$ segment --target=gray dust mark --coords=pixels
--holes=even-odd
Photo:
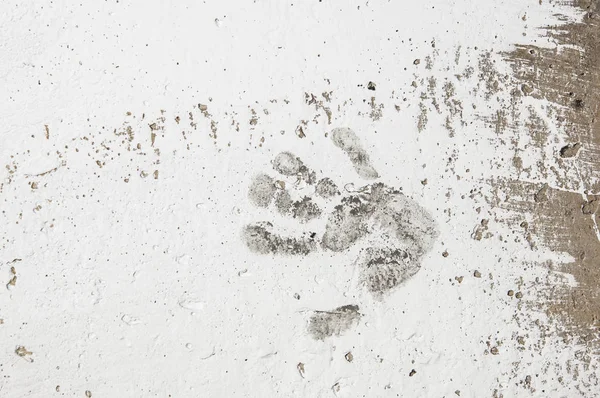
[[[275,194],[277,188],[276,188],[274,180],[269,176],[265,174],[260,174],[253,177],[251,184],[249,188],[248,196],[251,202],[255,205],[259,207],[268,207],[272,200]]]
[[[272,223],[264,222],[246,226],[243,231],[243,238],[248,248],[252,251],[259,254],[290,255],[307,255],[317,249],[317,244],[313,238],[314,234],[304,234],[300,237],[284,237],[272,232]]]
[[[307,222],[316,218],[320,217],[322,212],[318,205],[312,201],[312,199],[308,197],[304,197],[304,198],[298,201],[294,202],[291,208],[292,216],[298,219],[301,223]]]
[[[304,164],[300,159],[290,152],[282,152],[276,156],[272,162],[273,168],[278,172],[283,175],[290,176],[297,175],[300,171]]]
[[[322,211],[318,205],[309,197],[305,197],[295,202],[291,197],[290,193],[286,190],[279,190],[275,196],[275,206],[278,212],[282,215],[298,219],[299,223],[305,223],[321,216]]]
[[[360,243],[368,247],[363,250],[356,262],[360,283],[375,296],[382,296],[403,283],[419,271],[423,256],[430,251],[439,234],[435,221],[429,212],[412,199],[397,190],[380,183],[374,183],[345,195],[329,214],[322,237],[317,237],[317,233],[310,233],[295,237],[282,236],[273,232],[273,224],[261,223],[246,226],[243,236],[247,246],[255,253],[277,255],[307,255],[320,249],[335,252],[343,252]],[[273,201],[275,210],[282,215],[296,219],[302,224],[321,217],[322,211],[309,195],[295,201],[283,182],[262,174],[253,178],[249,196],[256,205],[268,208]],[[349,129],[334,129],[332,138],[335,144],[347,152],[359,174],[376,176],[355,134]],[[300,177],[309,176],[315,182],[314,173],[310,172],[299,158],[289,152],[282,152],[273,161],[274,168],[283,175]],[[337,185],[329,178],[323,178],[315,186],[315,196],[329,199],[340,194]]]
[[[374,245],[372,241],[369,242],[370,247],[364,250],[356,263],[359,268],[361,282],[372,294],[381,295],[390,291],[417,273],[420,269],[423,256],[430,251],[439,233],[435,221],[429,213],[415,201],[402,193],[381,183],[375,183],[362,188],[358,193],[344,197],[328,217],[324,233],[321,239],[315,238],[316,234],[311,234],[302,238],[281,237],[270,232],[270,224],[258,224],[246,227],[245,234],[246,243],[253,251],[264,254],[306,255],[320,248],[336,252],[343,252],[373,234],[385,236],[384,240]],[[321,211],[309,197],[293,203],[286,191],[279,191],[275,202],[279,211],[289,214],[303,222],[320,217]]]
[[[284,189],[277,192],[275,200],[275,206],[278,212],[283,215],[291,215],[291,210],[294,205],[294,202],[288,190]]]
[[[331,311],[314,311],[309,321],[308,330],[309,334],[316,340],[324,340],[328,337],[341,335],[357,324],[361,316],[358,305],[344,305],[346,306],[339,307]]]
[[[438,235],[436,223],[430,214],[415,201],[398,191],[388,187],[381,183],[376,183],[362,189],[362,193],[351,195],[345,198],[329,217],[321,243],[322,247],[337,252],[346,250],[371,233],[377,228],[389,237],[389,241],[380,247],[366,249],[357,263],[360,269],[360,278],[371,293],[383,294],[398,286],[417,273],[421,266],[422,257],[430,251]]]
[[[331,138],[334,144],[341,149],[347,154],[351,161],[357,174],[363,178],[368,179],[375,179],[380,176],[370,163],[369,157],[367,153],[363,148],[357,135],[351,128],[334,128],[331,133]]]
[[[426,253],[430,251],[439,234],[437,228],[435,221],[428,211],[426,210],[415,201],[400,192],[392,190],[382,185],[378,188],[384,192],[378,200],[378,207],[374,214],[373,220],[384,230],[396,239],[408,254],[412,261],[419,261]]]
[[[267,208],[274,202],[275,207],[280,214],[298,219],[301,223],[305,223],[321,216],[322,212],[320,208],[311,198],[306,196],[294,202],[288,190],[284,188],[285,184],[265,174],[260,174],[253,177],[252,181],[249,188],[248,197],[253,204],[259,207]],[[275,168],[283,174],[288,173],[295,175],[298,170],[300,176],[304,175],[308,177],[307,183],[316,179],[312,174],[302,163],[299,159],[295,157],[289,152],[285,152],[277,156],[278,161],[273,163],[279,165]],[[299,162],[294,166],[290,166],[295,159]]]
[[[315,192],[317,196],[327,199],[329,199],[340,194],[337,185],[329,178],[322,178],[317,184],[315,188]]]
[[[366,287],[368,291],[376,295],[389,291],[400,285],[418,272],[420,268],[420,262],[411,261],[407,252],[399,249],[383,248],[370,248],[364,250],[358,261],[358,266],[360,267],[361,283]]]
[[[252,252],[264,255],[306,256],[318,250],[342,252],[359,243],[364,247],[356,261],[359,284],[376,298],[381,298],[416,274],[420,270],[422,257],[430,251],[439,234],[434,218],[419,204],[399,191],[380,183],[374,183],[352,192],[347,192],[328,217],[323,235],[319,238],[314,231],[297,236],[283,236],[273,231],[273,224],[264,222],[248,225],[243,229],[242,237],[246,245]],[[265,208],[271,207],[279,214],[296,219],[302,224],[321,217],[323,212],[310,196],[304,196],[299,200],[293,199],[284,181],[276,180],[264,173],[254,177],[250,186],[249,198],[255,205]],[[315,340],[324,340],[329,337],[342,335],[357,324],[361,316],[358,305],[346,305],[330,311],[314,311],[311,315],[308,326],[308,332]],[[308,169],[300,159],[290,152],[281,152],[272,162],[274,169],[283,176],[296,177],[295,186],[303,180],[310,185],[314,184],[314,196],[329,200],[341,194],[337,186],[330,178],[323,178],[317,182],[316,174]],[[371,180],[378,177],[356,135],[350,128],[333,129],[332,136],[333,143],[347,153],[358,175]]]
[[[336,252],[340,252],[348,249],[368,233],[368,230],[366,222],[372,213],[371,205],[361,203],[360,199],[356,196],[352,196],[342,199],[342,204],[336,206],[334,210],[329,217],[321,244],[326,249]]]
[[[316,173],[305,166],[303,162],[296,156],[292,153],[287,151],[279,153],[272,162],[273,168],[279,173],[285,176],[296,176],[312,186],[316,181]]]

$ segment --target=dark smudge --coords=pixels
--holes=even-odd
[[[246,226],[243,231],[243,237],[248,248],[252,251],[259,254],[290,255],[307,255],[317,249],[317,243],[312,239],[313,234],[304,234],[300,237],[283,237],[272,232],[273,224],[266,222]]]
[[[317,196],[327,199],[329,199],[340,194],[337,185],[329,178],[322,178],[317,184],[315,188],[315,192]]]
[[[370,163],[370,159],[367,153],[363,148],[357,135],[351,128],[337,128],[332,130],[331,134],[331,138],[334,144],[341,149],[347,154],[351,161],[357,174],[363,178],[368,179],[375,179],[380,176]]]
[[[288,190],[283,189],[277,192],[275,200],[275,206],[280,214],[285,215],[289,215],[293,206],[294,202]]]
[[[420,263],[415,261],[411,261],[407,252],[399,249],[385,248],[368,248],[363,251],[357,265],[360,267],[361,283],[366,287],[368,291],[376,295],[389,291],[400,285],[414,275],[420,270]]]
[[[339,252],[346,250],[367,234],[368,230],[366,222],[372,213],[371,206],[361,203],[357,196],[352,196],[343,199],[341,204],[335,207],[328,220],[321,244],[323,247],[332,251]]]
[[[365,187],[358,193],[343,198],[340,205],[336,206],[328,218],[324,234],[320,240],[281,237],[270,232],[269,224],[259,224],[247,227],[245,236],[247,245],[256,252],[266,254],[307,254],[316,250],[320,244],[321,248],[335,252],[345,251],[377,230],[387,238],[376,243],[369,242],[370,247],[363,251],[357,263],[359,268],[362,282],[370,292],[379,295],[388,292],[410,278],[420,270],[422,258],[432,247],[438,235],[436,223],[430,214],[419,204],[402,193],[381,183],[376,183]],[[278,210],[305,222],[320,216],[322,210],[308,197],[294,203],[284,191],[280,191],[276,200]]]
[[[422,257],[431,249],[438,235],[436,223],[430,214],[416,202],[405,195],[378,182],[362,190],[365,192],[344,198],[341,205],[337,206],[329,218],[321,244],[324,248],[334,251],[342,251],[348,249],[360,239],[373,232],[373,228],[380,228],[390,239],[379,247],[371,247],[364,250],[357,263],[360,269],[360,277],[362,282],[371,293],[382,294],[390,291],[417,273],[421,266]]]
[[[260,174],[253,177],[251,184],[249,188],[248,196],[251,202],[255,205],[259,207],[268,207],[272,200],[275,194],[276,190],[275,184],[273,178],[265,174]]]
[[[290,152],[283,152],[278,154],[272,162],[273,168],[282,175],[291,176],[299,174],[301,169],[304,165],[300,159]]]
[[[308,330],[309,334],[316,340],[324,340],[328,337],[339,336],[343,334],[354,326],[359,320],[361,316],[358,305],[346,305],[330,311],[314,311],[309,321]]]
[[[431,249],[438,235],[436,223],[427,210],[401,192],[381,183],[374,183],[342,198],[340,204],[335,207],[328,217],[323,235],[320,239],[315,233],[304,234],[300,237],[286,237],[272,232],[272,223],[260,223],[247,226],[244,231],[245,244],[255,253],[278,255],[306,255],[320,249],[341,253],[362,241],[367,241],[368,248],[364,249],[356,262],[361,283],[368,291],[377,296],[387,293],[417,273],[421,266],[422,257]],[[274,207],[282,215],[295,218],[303,224],[322,216],[322,210],[311,197],[305,196],[299,200],[294,200],[282,182],[262,174],[254,178],[250,188],[250,199],[259,206],[268,207],[274,200]],[[349,129],[334,129],[333,136],[334,143],[348,153],[358,173],[364,176],[376,176],[354,132]],[[273,162],[274,169],[282,174],[316,181],[314,173],[309,171],[300,159],[289,152],[281,152]],[[324,198],[330,198],[340,194],[336,185],[330,178],[322,178],[315,187],[315,195]]]
[[[285,176],[296,176],[312,186],[316,181],[316,173],[312,171],[296,156],[292,153],[287,151],[279,153],[272,162],[273,168],[279,173]]]
[[[439,234],[437,228],[435,221],[429,212],[416,202],[405,195],[398,192],[383,195],[379,202],[380,204],[374,214],[373,219],[380,227],[394,237],[403,249],[408,254],[411,261],[419,261],[432,247]]]
[[[292,213],[293,217],[304,223],[321,216],[321,210],[316,203],[313,202],[311,198],[305,196],[302,200],[294,202],[292,206]]]
[[[321,216],[322,211],[316,203],[309,197],[305,197],[295,202],[287,190],[282,190],[276,193],[275,206],[280,214],[298,219],[298,222],[305,223]]]

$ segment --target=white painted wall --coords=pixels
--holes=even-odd
[[[95,397],[453,397],[506,396],[566,397],[577,396],[570,384],[556,381],[561,355],[572,355],[553,339],[543,350],[518,350],[517,336],[527,332],[532,345],[540,332],[529,325],[544,314],[519,315],[518,301],[505,296],[521,276],[530,289],[545,272],[532,266],[524,275],[522,264],[551,254],[531,251],[521,242],[497,239],[512,233],[493,225],[491,239],[476,241],[471,238],[474,227],[487,216],[484,195],[492,189],[487,182],[508,172],[493,132],[477,116],[493,112],[495,98],[486,102],[476,90],[479,55],[491,50],[499,71],[509,72],[496,53],[516,43],[543,42],[536,28],[553,21],[554,6],[533,1],[276,1],[44,1],[5,2],[0,7],[0,73],[1,167],[0,275],[8,282],[14,265],[18,281],[0,293],[0,397],[85,396],[87,390]],[[336,255],[324,252],[300,258],[261,256],[247,250],[240,233],[245,224],[266,219],[286,229],[299,227],[269,210],[253,208],[246,197],[252,175],[262,171],[273,173],[270,160],[281,151],[292,151],[321,175],[332,177],[342,188],[346,183],[363,184],[342,152],[325,135],[337,126],[355,129],[385,183],[400,188],[433,214],[441,234],[419,273],[380,301],[353,285],[355,250]],[[417,123],[423,78],[453,79],[471,65],[477,70],[472,79],[454,80],[465,113],[453,139],[443,126],[447,108],[437,113],[428,101],[428,126],[419,133]],[[306,333],[306,322],[312,310],[328,310],[346,304],[359,304],[363,316],[358,326],[341,336],[317,342]],[[320,94],[331,91],[332,121],[304,101],[305,93]],[[130,142],[112,132],[129,122],[136,137]],[[369,117],[371,96],[383,106],[380,120]],[[161,129],[152,147],[150,123],[157,122]],[[304,139],[294,133],[301,120],[308,120]],[[487,340],[499,348],[499,355],[485,355]],[[535,392],[517,384],[530,374]],[[33,354],[20,357],[14,350],[21,345]],[[205,104],[210,117],[203,116],[197,104]],[[376,92],[365,89],[368,81],[376,82]],[[324,228],[325,219],[314,222],[314,229]],[[350,364],[343,356],[351,350],[354,358]],[[258,123],[249,124],[255,109]],[[218,131],[211,137],[211,119]],[[472,189],[483,191],[471,200]],[[190,126],[189,111],[197,127]]]

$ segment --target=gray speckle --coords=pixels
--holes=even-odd
[[[252,251],[259,254],[294,255],[306,255],[316,250],[317,245],[313,238],[313,234],[304,234],[300,237],[284,237],[272,232],[273,224],[266,222],[246,226],[243,231],[243,238],[248,248]]]
[[[386,293],[417,273],[421,266],[421,259],[432,247],[438,235],[437,226],[430,214],[416,202],[405,195],[380,183],[376,183],[361,189],[362,193],[351,195],[343,199],[341,205],[337,206],[329,218],[326,226],[326,230],[321,242],[321,247],[334,251],[345,251],[377,228],[390,238],[385,242],[381,242],[381,247],[371,247],[365,250],[357,262],[363,282],[371,293],[380,294]]]
[[[280,214],[298,219],[301,223],[305,223],[321,216],[322,212],[318,205],[309,197],[305,197],[295,202],[291,197],[290,193],[286,190],[281,190],[277,192],[275,200],[275,206]]]
[[[329,217],[326,227],[322,242],[323,247],[333,251],[342,251],[348,249],[360,239],[365,236],[370,232],[367,223],[377,210],[387,201],[391,194],[396,192],[379,183],[360,188],[359,193],[355,193],[343,198],[340,205],[336,206],[334,210]]]
[[[316,173],[305,166],[303,162],[297,156],[290,152],[282,152],[275,157],[275,158],[272,162],[273,168],[279,173],[286,176],[296,176],[312,186],[316,181]]]
[[[322,178],[317,184],[315,188],[315,194],[323,198],[329,199],[340,194],[337,185],[329,178]]]
[[[350,196],[342,200],[342,204],[336,206],[334,210],[329,217],[321,244],[325,248],[335,252],[341,252],[349,248],[368,233],[366,222],[372,211],[369,205],[362,203],[357,196]]]
[[[301,169],[304,165],[300,159],[290,152],[283,152],[278,154],[272,162],[273,168],[278,172],[283,175],[289,176],[296,175],[300,173]]]
[[[305,196],[302,200],[294,202],[292,206],[292,213],[293,217],[298,219],[300,222],[304,223],[321,216],[321,210],[316,203],[313,202],[311,198]]]
[[[399,249],[385,248],[370,248],[364,250],[359,258],[358,263],[361,275],[361,283],[366,287],[368,291],[376,295],[389,291],[398,286],[418,272],[420,268],[420,263],[411,261],[407,252]]]
[[[429,252],[438,236],[437,226],[431,215],[421,206],[416,202],[400,192],[390,190],[388,194],[379,199],[379,205],[374,214],[373,219],[380,227],[388,232],[391,236],[395,237],[400,246],[407,252],[412,261],[419,261],[423,255]]]
[[[304,180],[307,184],[311,185],[315,184],[317,180],[316,176],[316,172],[312,171],[305,166],[300,167],[300,178]]]
[[[324,340],[328,337],[335,336],[340,336],[354,326],[359,320],[361,316],[358,305],[346,305],[330,311],[315,311],[311,316],[308,327],[308,331],[313,338],[317,340]]]
[[[248,196],[251,202],[255,205],[259,207],[268,207],[272,200],[276,191],[276,187],[273,178],[265,174],[260,174],[253,177],[251,184],[249,188]]]
[[[286,190],[281,190],[277,192],[275,202],[275,206],[280,214],[285,215],[290,215],[292,207],[294,203],[289,192]]]
[[[347,154],[351,161],[357,174],[363,178],[368,179],[375,179],[379,177],[378,173],[370,163],[369,157],[367,153],[363,148],[357,135],[351,128],[336,128],[332,130],[331,137],[333,143]]]

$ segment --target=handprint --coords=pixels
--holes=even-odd
[[[430,250],[438,235],[436,224],[432,217],[422,206],[399,191],[379,182],[368,184],[357,190],[347,189],[345,195],[341,194],[337,185],[327,177],[319,179],[299,158],[289,152],[281,152],[272,162],[273,167],[283,179],[277,179],[265,174],[259,174],[253,178],[249,191],[249,199],[256,207],[273,208],[281,215],[295,219],[302,225],[323,216],[325,208],[335,199],[341,196],[341,200],[329,213],[324,233],[319,237],[317,233],[308,231],[296,236],[286,236],[276,233],[272,222],[260,222],[244,227],[243,237],[248,248],[253,252],[266,255],[306,255],[319,250],[342,253],[358,243],[363,247],[356,262],[360,285],[376,297],[381,298],[417,273],[420,269],[423,256]],[[357,305],[347,305],[330,311],[315,311],[309,323],[309,332],[318,339],[341,334],[357,322],[360,316]],[[364,179],[373,180],[379,177],[357,135],[350,128],[336,128],[331,133],[332,143],[346,153],[357,174]],[[285,179],[293,178],[292,188],[309,186],[312,194],[295,198]]]

